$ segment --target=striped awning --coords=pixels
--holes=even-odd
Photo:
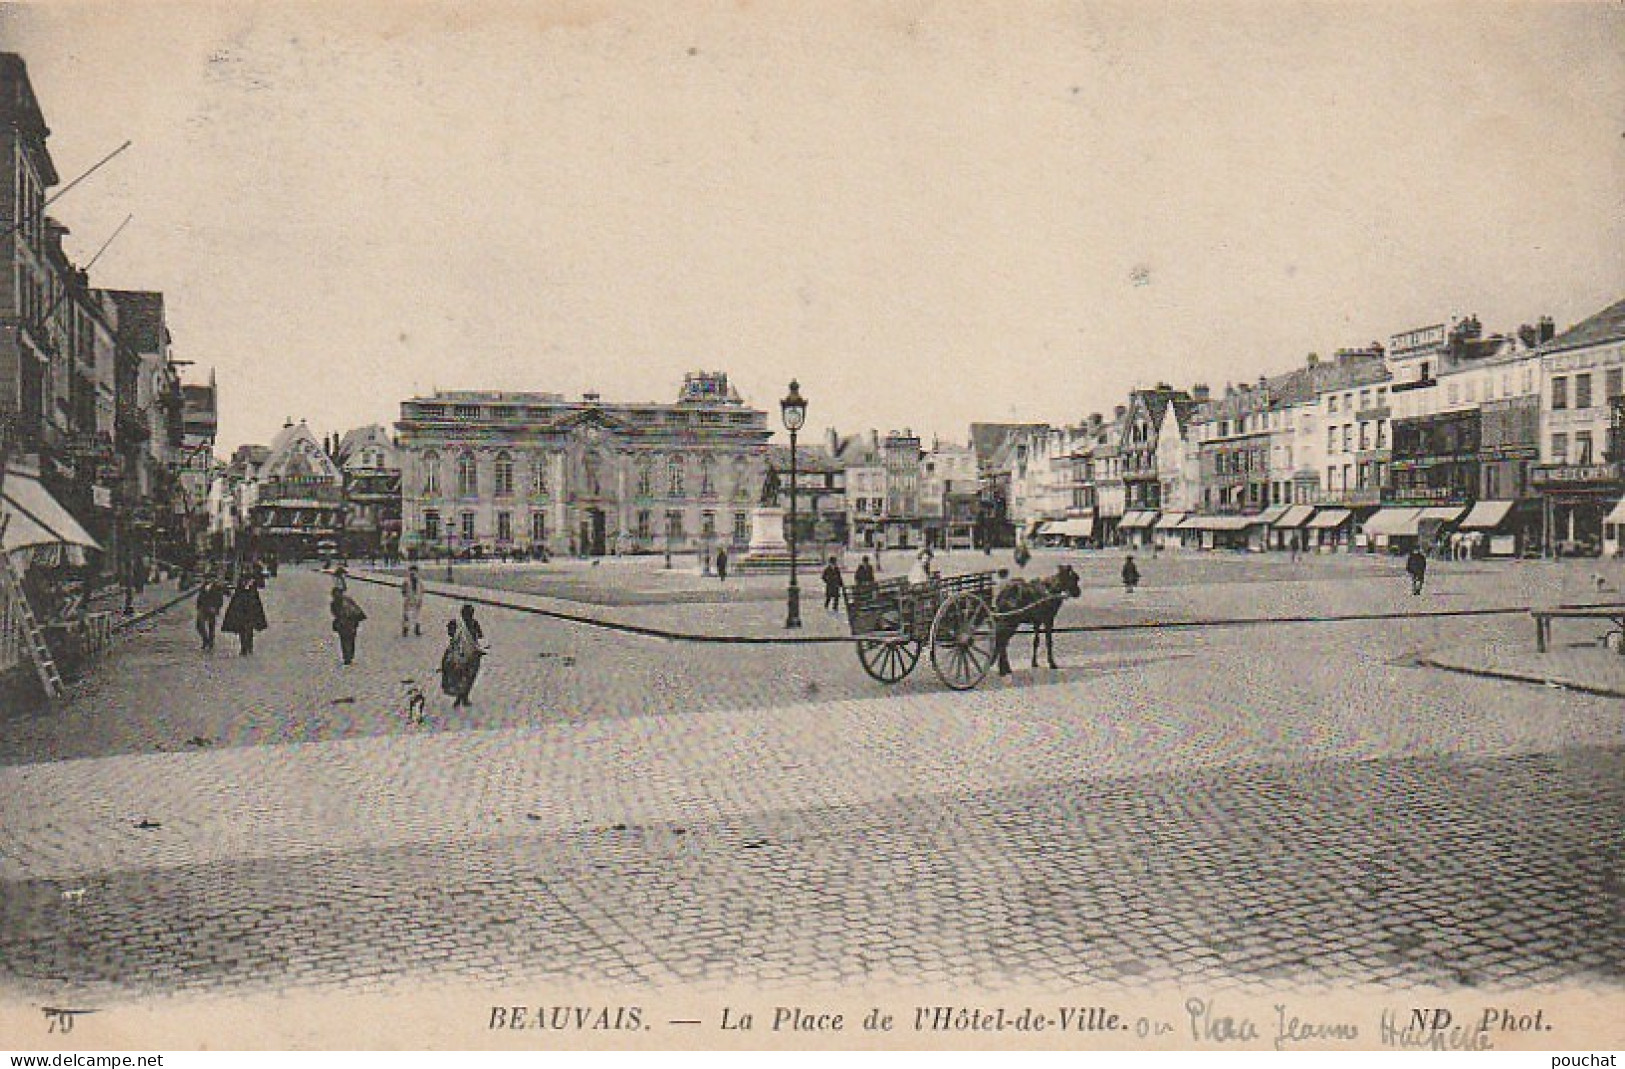
[[[1418,524],[1423,510],[1418,508],[1389,508],[1380,510],[1364,522],[1363,529],[1367,535],[1394,537],[1416,536]]]
[[[1074,537],[1088,537],[1093,534],[1095,521],[1093,517],[1073,517],[1047,523],[1042,530],[1043,536]]]
[[[1501,525],[1514,507],[1515,502],[1487,500],[1476,503],[1460,525],[1462,530],[1491,530]],[[1616,523],[1621,521],[1610,518],[1604,522]],[[1619,512],[1619,506],[1615,506],[1615,512]]]
[[[1183,512],[1167,512],[1162,515],[1155,525],[1156,530],[1165,530],[1177,528],[1186,518],[1188,514]]]
[[[1351,510],[1336,508],[1320,510],[1308,523],[1306,528],[1320,530],[1336,528],[1349,521],[1352,515]]]
[[[8,554],[30,547],[46,545],[72,545],[97,550],[102,548],[39,481],[31,476],[10,472],[5,475],[0,494],[0,509],[5,516],[3,550]]]
[[[1120,529],[1149,528],[1153,526],[1158,515],[1157,511],[1128,511],[1118,525]]]
[[[1272,526],[1288,511],[1291,506],[1284,505],[1270,506],[1261,512],[1254,518],[1255,522]]]
[[[1272,522],[1272,526],[1278,529],[1294,529],[1302,527],[1311,517],[1314,512],[1314,507],[1307,505],[1293,505],[1288,507],[1286,511]]]
[[[1189,530],[1216,531],[1240,531],[1256,525],[1258,521],[1257,516],[1247,516],[1225,515],[1220,516],[1203,515],[1188,517],[1182,525],[1182,529]]]

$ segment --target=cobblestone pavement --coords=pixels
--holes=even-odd
[[[804,987],[853,981],[1076,986],[1173,980],[1242,985],[1619,983],[1625,970],[1625,709],[1605,698],[1416,669],[1415,656],[1444,644],[1518,640],[1528,619],[1475,617],[1065,636],[1064,667],[958,695],[916,679],[889,693],[864,677],[847,647],[716,648],[624,637],[497,609],[481,610],[497,649],[468,716],[411,726],[399,715],[399,679],[437,658],[439,642],[393,635],[393,591],[359,589],[370,614],[357,666],[342,668],[322,611],[325,578],[286,570],[267,594],[273,629],[254,658],[197,655],[182,612],[156,618],[61,710],[6,713],[0,786],[0,985],[35,998],[312,986],[369,987],[420,974],[451,980]],[[1220,614],[1248,592],[1190,583],[1188,608]],[[1507,579],[1463,569],[1462,603],[1489,604]],[[1328,573],[1304,582],[1360,584]]]

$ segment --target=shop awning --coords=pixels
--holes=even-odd
[[[1188,517],[1182,525],[1182,529],[1189,530],[1216,531],[1241,531],[1258,524],[1258,517],[1226,515],[1222,516],[1201,515]]]
[[[1159,530],[1166,530],[1176,528],[1184,521],[1188,514],[1181,512],[1169,512],[1163,514],[1154,527]]]
[[[1426,522],[1455,523],[1467,509],[1463,506],[1437,506],[1422,509],[1417,523]]]
[[[1259,513],[1254,519],[1256,523],[1264,524],[1273,526],[1288,511],[1291,506],[1283,505],[1277,505],[1266,509]]]
[[[1119,525],[1120,529],[1143,528],[1149,528],[1153,526],[1158,515],[1156,511],[1130,511],[1125,514]]]
[[[1477,502],[1459,526],[1464,530],[1492,530],[1503,523],[1515,505],[1513,501],[1492,501]],[[1625,522],[1610,518],[1607,522]],[[1615,513],[1620,513],[1620,506],[1616,506]]]
[[[1320,511],[1308,522],[1307,528],[1320,530],[1336,528],[1346,523],[1350,520],[1352,513],[1346,509],[1333,508]]]
[[[1090,517],[1074,517],[1047,523],[1042,530],[1043,536],[1052,536],[1078,538],[1092,536],[1094,528],[1094,519]]]
[[[1366,520],[1363,526],[1365,534],[1393,537],[1416,536],[1419,521],[1422,517],[1423,509],[1415,508],[1389,508],[1380,510]]]
[[[1604,524],[1625,524],[1625,499],[1621,499],[1604,519]],[[1463,527],[1468,526],[1464,522]]]
[[[1272,521],[1272,526],[1279,529],[1294,529],[1302,527],[1310,518],[1314,511],[1313,507],[1308,505],[1292,505],[1279,517]]]
[[[72,545],[100,551],[100,546],[36,478],[11,472],[4,476],[3,489],[0,493],[0,507],[5,517],[3,550],[8,554],[30,547],[46,545]]]

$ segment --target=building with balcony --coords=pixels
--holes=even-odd
[[[342,471],[303,420],[296,424],[289,421],[272,441],[253,481],[247,548],[254,555],[274,554],[278,560],[298,560],[316,557],[327,549],[338,551],[344,531],[344,487]]]
[[[412,554],[541,552],[590,555],[696,550],[708,544],[749,545],[749,511],[759,504],[771,434],[764,411],[747,406],[720,371],[687,374],[676,402],[608,402],[592,392],[574,401],[555,393],[441,392],[404,401],[396,428],[402,473],[402,550]]]
[[[345,502],[343,549],[346,556],[389,557],[397,553],[401,532],[401,470],[396,447],[386,428],[379,424],[352,430],[339,437],[331,451],[334,461],[341,470]]]
[[[1625,400],[1625,302],[1624,298],[1549,340],[1541,348],[1541,462],[1532,472],[1532,483],[1542,502],[1542,540],[1546,552],[1564,555],[1595,553],[1618,554],[1625,545],[1625,510],[1619,506],[1625,489],[1623,476]]]

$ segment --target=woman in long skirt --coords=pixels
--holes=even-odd
[[[252,654],[255,632],[267,630],[267,622],[259,590],[263,583],[252,571],[245,571],[240,576],[225,613],[220,630],[238,635],[241,655],[246,656]]]
[[[463,605],[461,612],[461,618],[447,623],[448,645],[442,659],[442,690],[454,698],[453,707],[466,707],[470,705],[469,696],[488,648],[484,642],[483,630],[475,618],[473,605]]]

